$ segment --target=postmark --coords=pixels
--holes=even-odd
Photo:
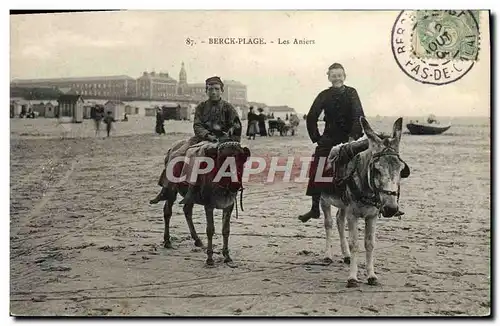
[[[466,75],[473,67],[479,52],[479,13],[472,11],[459,11],[447,10],[441,11],[428,10],[424,11],[402,11],[398,16],[393,26],[391,37],[391,45],[394,58],[403,72],[414,80],[424,84],[445,85],[457,81]]]

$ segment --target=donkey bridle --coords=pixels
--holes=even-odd
[[[399,155],[394,149],[389,147],[385,147],[382,151],[377,153],[373,154],[368,165],[368,186],[374,193],[370,196],[366,196],[360,189],[356,183],[353,177],[355,170],[360,180],[362,180],[359,170],[355,168],[359,164],[360,158],[359,154],[355,156],[355,166],[354,168],[348,177],[347,183],[356,200],[357,200],[364,204],[377,207],[380,210],[381,203],[378,195],[381,193],[386,194],[390,196],[397,196],[397,202],[399,202],[400,194],[400,187],[398,184],[398,190],[396,191],[389,190],[383,189],[378,189],[374,184],[374,179],[372,171],[374,163],[379,160],[383,156],[396,156],[400,161],[404,163],[404,162]]]

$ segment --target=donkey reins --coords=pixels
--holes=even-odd
[[[398,185],[398,191],[395,191],[383,189],[379,189],[375,186],[374,181],[374,177],[372,171],[374,163],[384,156],[395,156],[402,161],[399,155],[396,150],[390,147],[385,147],[383,150],[377,153],[373,154],[369,162],[368,167],[368,176],[367,174],[368,182],[368,186],[374,193],[370,196],[366,196],[360,188],[356,183],[353,176],[356,171],[360,180],[364,179],[360,175],[359,169],[355,169],[359,164],[360,160],[360,156],[358,153],[355,157],[355,167],[352,171],[348,178],[347,182],[350,189],[355,198],[354,199],[359,201],[364,204],[377,207],[380,210],[381,203],[378,195],[381,193],[386,194],[390,196],[397,196],[397,200],[399,203],[400,192],[400,188]]]

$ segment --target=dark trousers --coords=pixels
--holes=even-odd
[[[308,173],[309,179],[306,194],[308,196],[320,196],[322,192],[332,192],[334,188],[332,182],[324,182],[323,180],[315,181],[316,175],[319,174],[324,178],[330,178],[333,176],[332,171],[326,171],[326,160],[331,150],[334,146],[344,142],[348,142],[348,138],[346,139],[338,140],[334,140],[320,141],[316,147],[315,151],[312,156],[313,160],[310,165],[309,174]],[[321,158],[323,158],[323,162],[319,162]]]

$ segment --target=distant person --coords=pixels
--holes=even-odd
[[[285,117],[285,120],[288,121],[289,119],[289,117],[288,112]]]
[[[280,136],[283,136],[284,129],[286,124],[285,123],[279,116],[277,119],[277,121],[278,129],[280,133]]]
[[[96,137],[99,137],[100,132],[100,128],[101,122],[104,117],[103,116],[103,112],[100,107],[95,107],[94,110],[94,121],[95,125]]]
[[[247,114],[247,119],[248,123],[247,125],[246,136],[249,137],[250,122],[250,118],[251,114],[249,113],[253,112],[253,106],[250,106],[249,111]]]
[[[164,123],[165,119],[162,113],[162,109],[158,107],[156,109],[156,123],[155,132],[160,135],[165,134],[166,134],[164,126]]]
[[[19,116],[20,118],[24,118],[25,117],[27,112],[26,107],[25,105],[22,105],[21,110],[21,112]]]
[[[123,121],[126,121],[124,122],[128,121],[128,116],[126,112],[124,115]]]
[[[247,135],[249,140],[251,139],[255,139],[255,136],[258,132],[258,123],[259,119],[258,115],[254,112],[254,108],[252,107],[251,106],[249,112],[247,116],[248,122],[248,130]]]
[[[107,116],[103,118],[105,125],[106,123],[107,137],[110,137],[110,132],[112,128],[112,123],[117,121],[113,118],[111,110],[110,112],[109,110],[107,113]]]
[[[266,124],[265,123],[266,119],[266,115],[263,113],[263,109],[262,108],[258,108],[259,115],[258,116],[258,125],[260,136],[267,136]]]

